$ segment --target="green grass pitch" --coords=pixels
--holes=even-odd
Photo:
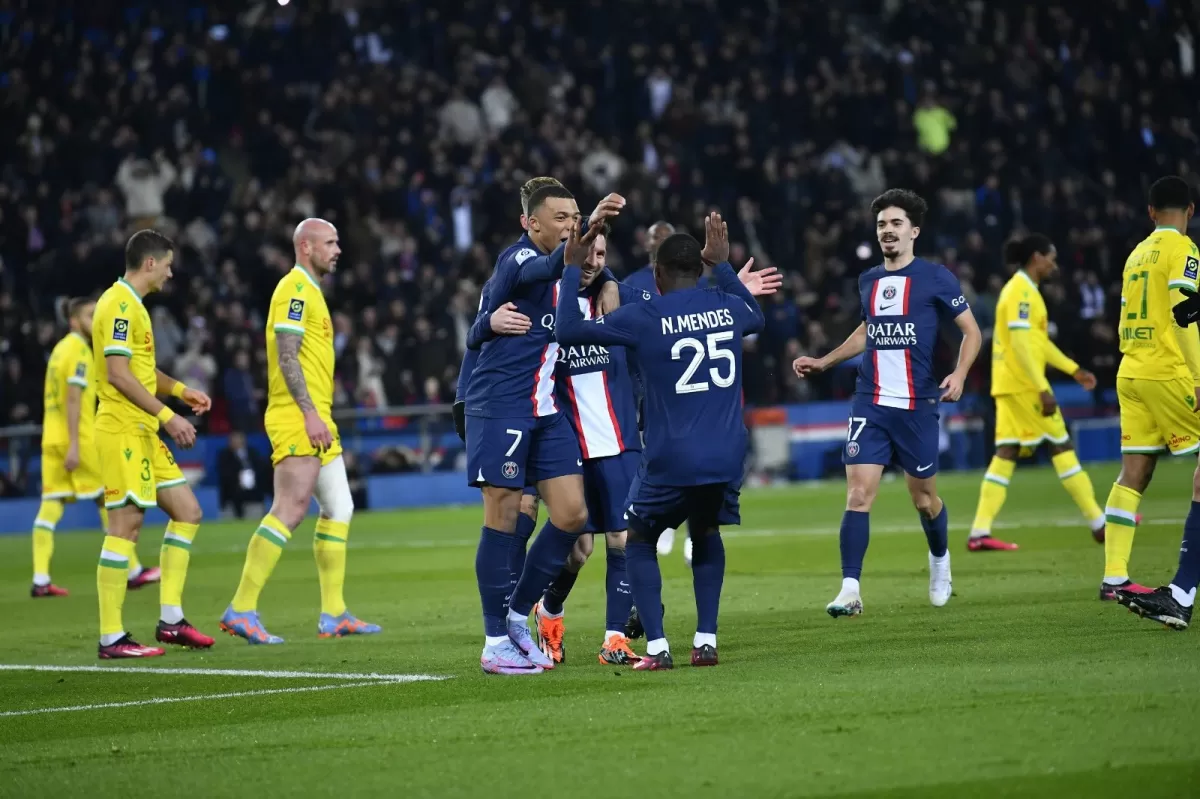
[[[567,665],[537,678],[487,677],[480,673],[481,621],[473,570],[479,508],[359,514],[353,526],[346,594],[352,611],[385,627],[374,639],[320,640],[315,635],[318,593],[309,522],[298,532],[264,594],[260,610],[272,631],[288,639],[282,647],[253,647],[218,633],[216,621],[235,589],[253,522],[205,524],[194,548],[185,598],[188,617],[219,640],[210,652],[169,651],[166,657],[131,664],[95,659],[97,533],[59,535],[53,577],[73,592],[67,599],[30,600],[28,537],[0,537],[0,664],[242,670],[241,675],[0,670],[0,797],[141,795],[175,789],[199,796],[575,797],[641,792],[659,796],[796,797],[1200,796],[1200,631],[1172,633],[1096,598],[1104,557],[1051,471],[1019,469],[1002,518],[1003,533],[1022,544],[1018,553],[968,553],[963,544],[977,496],[979,474],[944,475],[940,486],[950,508],[955,598],[942,610],[928,605],[925,539],[900,481],[886,482],[877,505],[863,584],[865,616],[832,621],[823,610],[840,585],[837,535],[845,488],[837,483],[752,491],[743,494],[743,527],[730,535],[719,641],[722,665],[712,670],[686,666],[695,617],[690,578],[678,548],[664,562],[667,627],[680,666],[674,672],[634,674],[595,661],[603,624],[603,555],[599,548],[567,605]],[[1145,502],[1133,562],[1134,578],[1157,586],[1171,577],[1189,500],[1191,463],[1164,464]],[[125,623],[145,643],[152,638],[158,598],[154,587],[128,595]],[[1102,502],[1117,466],[1103,463],[1089,467]],[[441,681],[405,682],[354,677],[369,674],[447,676]],[[139,547],[145,562],[157,563],[158,530]]]

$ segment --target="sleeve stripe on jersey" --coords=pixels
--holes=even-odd
[[[1175,280],[1171,280],[1168,284],[1168,288],[1186,288],[1194,290],[1197,288],[1197,282],[1184,279],[1182,280],[1179,279]]]
[[[1027,321],[1010,321],[1007,325],[1009,329],[1031,329],[1031,324]]]
[[[81,378],[72,376],[72,377],[67,378],[66,382],[70,385],[74,385],[86,389],[88,385],[86,379]]]
[[[116,346],[106,346],[103,351],[105,356],[112,355],[122,355],[132,357],[132,351],[128,348]]]
[[[276,323],[274,326],[274,331],[277,332],[293,333],[299,335],[303,335],[306,330],[302,327],[280,323]]]

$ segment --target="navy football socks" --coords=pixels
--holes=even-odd
[[[505,599],[510,587],[509,568],[511,551],[517,542],[515,536],[484,526],[482,530],[475,563],[477,580],[481,599],[485,631],[485,635],[492,638],[507,636]]]
[[[843,578],[860,579],[863,563],[869,542],[869,513],[848,510],[844,512],[840,530],[840,549]]]
[[[546,590],[542,600],[542,606],[545,611],[556,616],[562,613],[564,604],[578,577],[578,572],[572,571],[564,566]]]
[[[948,547],[948,512],[945,502],[939,514],[933,519],[929,519],[920,513],[922,526],[926,536],[930,553],[936,558],[941,558],[946,554]]]
[[[722,589],[726,563],[725,550],[721,534],[717,532],[709,535],[701,534],[692,536],[693,546],[692,566],[694,590],[697,612],[697,632],[716,634],[717,628],[720,597]]]
[[[626,560],[628,577],[634,601],[639,610],[639,615],[648,641],[664,639],[662,600],[662,579],[657,558],[656,543],[637,540],[629,540],[626,546]]]
[[[1200,502],[1193,501],[1189,512],[1184,524],[1184,532],[1180,552],[1178,568],[1175,576],[1170,584],[1186,593],[1193,591],[1200,580]]]
[[[633,607],[633,594],[628,580],[626,551],[622,549],[608,548],[606,566],[606,631],[618,632],[622,631]]]
[[[562,568],[575,544],[578,534],[562,531],[548,520],[529,549],[521,576],[513,590],[510,602],[510,612],[523,616],[528,616],[533,606]]]
[[[536,523],[535,519],[523,513],[518,513],[515,536],[519,543],[512,549],[509,566],[510,574],[510,595],[515,588],[524,568],[528,543],[534,531]],[[510,597],[506,597],[506,603],[508,602]]]

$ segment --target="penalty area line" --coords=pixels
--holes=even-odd
[[[313,692],[330,690],[383,685],[398,682],[394,680],[370,680],[357,682],[341,682],[327,685],[242,691],[195,695],[179,697],[163,697],[129,701],[8,711],[0,711],[0,718],[36,715],[54,713],[126,708],[208,700],[215,700]]]

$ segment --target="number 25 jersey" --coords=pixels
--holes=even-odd
[[[1161,381],[1192,377],[1177,339],[1179,335],[1197,337],[1196,328],[1179,329],[1174,321],[1172,306],[1183,299],[1177,289],[1196,290],[1200,259],[1196,244],[1173,228],[1156,228],[1154,232],[1140,243],[1129,256],[1123,269],[1119,332],[1122,357],[1118,373],[1119,377]]]

